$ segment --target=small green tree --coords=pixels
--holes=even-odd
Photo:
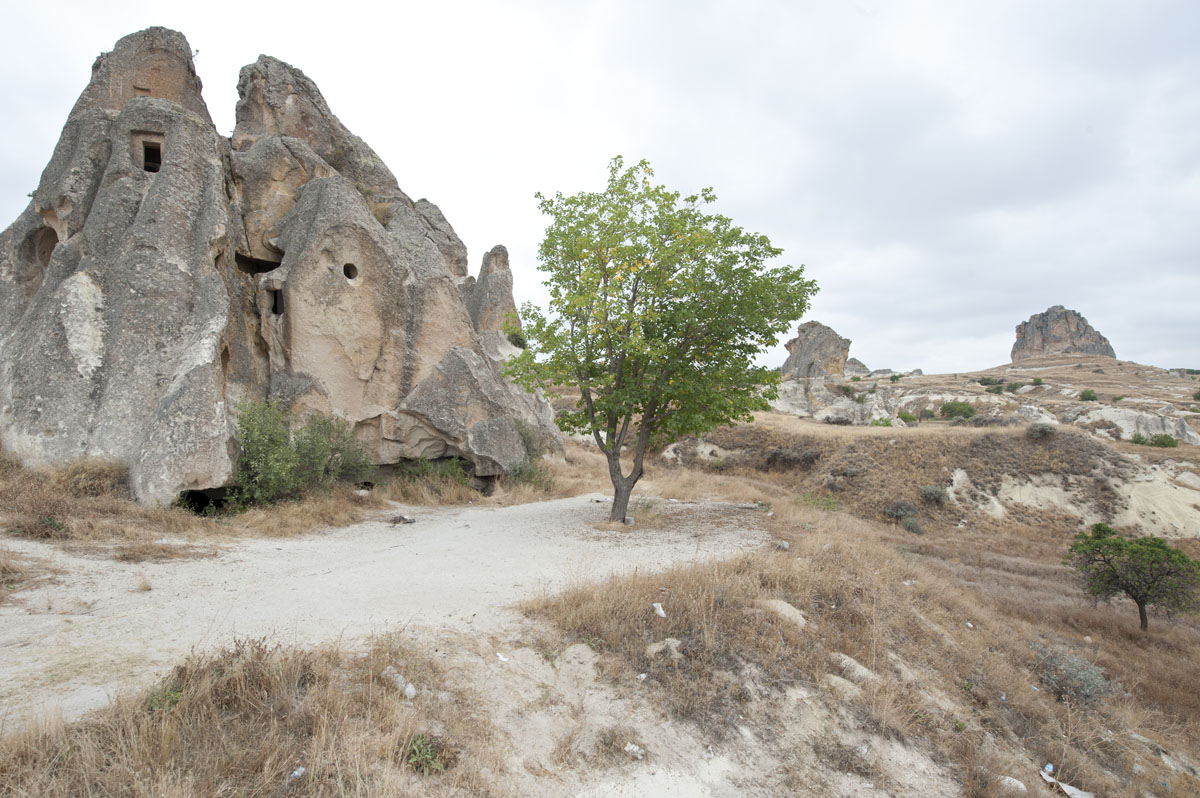
[[[1090,534],[1085,529],[1077,534],[1064,562],[1076,569],[1086,592],[1096,601],[1107,601],[1122,593],[1135,602],[1139,610],[1140,626],[1144,632],[1148,627],[1147,606],[1157,606],[1170,612],[1189,611],[1197,609],[1200,592],[1200,562],[1191,559],[1183,552],[1168,545],[1165,540],[1151,536],[1131,539],[1121,538],[1108,524],[1099,523],[1092,525]]]
[[[575,408],[557,416],[560,428],[591,435],[607,458],[614,494],[610,520],[624,520],[633,486],[641,478],[646,449],[688,434],[702,434],[721,424],[748,419],[777,395],[778,371],[754,365],[755,354],[777,342],[778,336],[806,311],[816,282],[803,279],[803,267],[764,268],[765,261],[782,253],[765,236],[745,232],[726,217],[704,210],[717,199],[710,188],[680,200],[680,194],[651,182],[652,170],[645,160],[627,169],[619,156],[610,162],[608,185],[604,191],[538,197],[540,210],[551,218],[538,258],[550,295],[548,316],[527,302],[521,310],[528,348],[509,362],[508,373],[527,388],[573,386],[581,393]],[[627,472],[620,461],[624,451],[632,461]]]
[[[976,412],[974,406],[968,402],[959,400],[951,400],[943,403],[940,408],[940,413],[942,417],[946,419],[961,418],[971,418]]]

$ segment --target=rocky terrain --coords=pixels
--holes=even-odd
[[[85,457],[114,459],[129,464],[134,493],[141,502],[168,503],[183,492],[218,489],[232,481],[238,403],[269,399],[297,412],[315,410],[347,419],[377,464],[412,458],[463,457],[483,480],[526,462],[529,433],[552,450],[561,445],[547,405],[501,378],[499,360],[510,348],[499,326],[514,309],[506,250],[489,251],[477,280],[469,276],[467,250],[434,203],[410,199],[370,147],[341,124],[311,80],[292,66],[264,55],[241,71],[233,137],[218,136],[205,105],[188,42],[177,32],[155,27],[123,38],[97,61],[26,210],[0,237],[0,433],[7,451],[35,464]]]
[[[1010,355],[1011,361],[1015,363],[1028,359],[1053,355],[1077,353],[1102,355],[1115,358],[1115,352],[1107,339],[1092,327],[1082,315],[1061,305],[1056,305],[1041,313],[1035,314],[1027,321],[1017,325],[1015,342]]]

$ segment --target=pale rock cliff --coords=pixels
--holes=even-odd
[[[1027,321],[1016,326],[1016,340],[1011,352],[1011,361],[1014,363],[1036,357],[1055,354],[1074,353],[1094,354],[1115,357],[1115,352],[1107,339],[1092,327],[1082,315],[1057,304],[1042,313],[1035,314]]]

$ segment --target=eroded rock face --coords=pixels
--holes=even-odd
[[[810,321],[800,325],[797,330],[797,337],[784,344],[790,354],[781,368],[783,379],[796,378],[814,378],[828,376],[843,377],[851,341],[840,336],[830,328],[816,321]]]
[[[217,135],[202,100],[187,41],[177,32],[154,28],[126,37],[95,63],[91,81],[75,106],[29,207],[0,237],[0,431],[5,449],[35,463],[89,456],[128,462],[138,499],[165,503],[182,491],[229,485],[235,465],[236,403],[248,399],[274,399],[296,411],[317,410],[346,418],[379,464],[412,457],[461,456],[472,462],[479,477],[497,474],[522,463],[534,438],[551,451],[562,448],[549,405],[502,380],[497,359],[488,354],[458,287],[466,278],[466,249],[434,204],[409,200],[375,152],[341,125],[311,81],[285,63],[266,57],[243,69],[233,142]],[[512,305],[506,252],[503,271],[495,264],[488,274],[488,308],[500,305],[504,272]]]
[[[1035,314],[1027,321],[1016,326],[1016,340],[1011,352],[1011,359],[1014,363],[1036,357],[1054,354],[1083,353],[1115,357],[1115,352],[1107,339],[1092,327],[1082,315],[1057,304],[1043,313]]]

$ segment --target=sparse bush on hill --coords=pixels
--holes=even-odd
[[[959,418],[968,419],[975,415],[975,407],[966,401],[954,400],[942,403],[940,410],[940,415],[945,419],[950,419]]]
[[[1098,397],[1096,393],[1093,389],[1086,389],[1080,393],[1079,398],[1082,401],[1098,401]]]
[[[923,535],[924,531],[919,522],[915,516],[905,516],[900,521],[901,527],[912,534]]]
[[[907,424],[919,423],[918,416],[903,410],[897,412],[897,417],[902,421]]]
[[[1044,384],[1043,378],[1039,377],[1034,377],[1031,384],[1035,386],[1040,386]]]
[[[1103,669],[1082,657],[1036,644],[1030,645],[1037,655],[1039,677],[1043,686],[1060,701],[1086,706],[1096,704],[1103,698],[1121,689],[1119,683],[1111,682],[1105,678]]]
[[[920,410],[918,415],[920,420],[931,420],[935,418],[935,414],[932,408],[925,408]]]
[[[892,374],[889,378],[892,383],[896,383],[899,382],[903,375],[896,374]]]
[[[1197,391],[1193,393],[1193,399],[1197,401],[1200,401],[1200,391]]]
[[[1112,402],[1118,402],[1122,401],[1125,397],[1122,395],[1114,395],[1111,399]]]
[[[946,487],[941,485],[925,485],[920,487],[919,492],[920,498],[924,501],[939,505],[944,503],[948,497],[948,491]]]
[[[1021,387],[1022,387],[1020,383],[1016,382],[1010,382],[1005,385],[1004,390],[1009,393],[1014,393]]]
[[[907,501],[897,501],[887,506],[884,511],[885,515],[890,518],[897,520],[908,517],[915,517],[917,514],[917,509],[915,505]]]
[[[869,426],[878,427],[891,427],[893,426],[891,418],[880,418],[872,419]]]
[[[1166,448],[1174,448],[1178,446],[1178,441],[1173,436],[1166,434],[1155,434],[1149,440],[1149,445],[1153,447]]]
[[[977,379],[977,383],[982,386],[994,386],[1001,385],[1002,381],[996,378],[985,376]]]
[[[1001,394],[1004,390],[1004,385],[994,385],[985,389],[987,393],[996,394]]]
[[[1053,436],[1056,431],[1055,425],[1044,421],[1039,421],[1031,423],[1026,433],[1030,439],[1037,440],[1048,438]]]

